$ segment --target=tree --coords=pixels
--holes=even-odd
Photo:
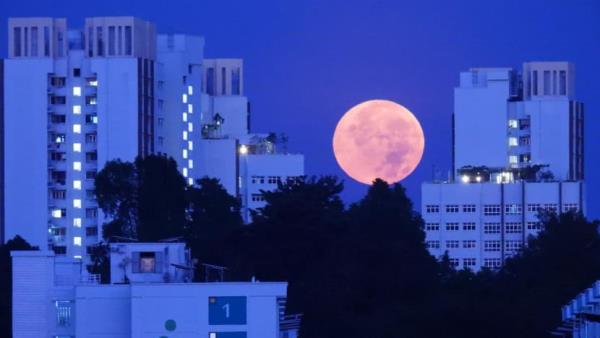
[[[88,273],[100,275],[100,281],[102,284],[106,284],[110,283],[110,248],[109,243],[101,242],[88,248],[91,248],[90,256],[91,264],[87,266]]]
[[[193,256],[200,262],[218,265],[225,265],[224,260],[226,241],[232,233],[242,227],[243,223],[241,218],[239,201],[234,197],[229,195],[216,178],[203,178],[196,181],[197,185],[188,189],[187,194],[189,221],[185,228],[184,237],[190,248]],[[197,271],[202,273],[202,269]],[[198,273],[197,277],[201,277]]]
[[[419,215],[414,212],[402,186],[398,185],[391,187],[380,179],[374,181],[367,194],[360,202],[351,206],[348,212],[350,231],[335,244],[325,264],[321,265],[319,278],[304,297],[313,300],[307,304],[301,333],[303,337],[406,337],[427,336],[427,332],[432,329],[428,323],[431,319],[429,313],[437,291],[439,268],[435,259],[429,255],[424,243],[423,223]]]
[[[0,279],[0,336],[5,337],[12,337],[12,264],[10,252],[20,250],[37,250],[37,247],[32,246],[22,238],[17,236],[6,243],[0,246],[0,265],[3,269]]]
[[[182,235],[186,219],[186,201],[185,197],[186,183],[182,175],[178,172],[176,162],[171,158],[155,155],[136,158],[135,163],[123,162],[117,160],[108,162],[98,174],[95,181],[95,190],[99,206],[103,210],[109,221],[104,224],[104,239],[112,238],[116,236],[144,241],[154,241]]]
[[[334,177],[314,177],[294,182],[290,181],[279,185],[276,191],[262,191],[267,205],[253,213],[253,223],[237,231],[229,242],[228,266],[234,271],[238,279],[246,279],[255,276],[260,280],[289,281],[288,296],[288,310],[292,312],[302,311],[307,300],[303,295],[309,286],[309,280],[317,279],[317,266],[321,264],[336,240],[344,231],[344,206],[339,196],[344,186]]]

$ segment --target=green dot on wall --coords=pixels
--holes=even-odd
[[[176,322],[174,320],[170,319],[165,322],[165,329],[168,331],[174,331],[176,328]]]

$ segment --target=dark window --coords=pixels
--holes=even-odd
[[[206,79],[207,93],[210,95],[214,95],[214,68],[211,67],[207,69],[207,81]]]
[[[226,94],[226,68],[224,67],[222,67],[221,76],[222,77],[221,80],[222,87],[221,90],[221,94],[224,95]]]
[[[109,29],[108,51],[108,55],[110,56],[115,55],[115,41],[116,43],[115,34],[115,26],[110,26]]]
[[[44,27],[44,54],[45,56],[49,56],[50,54],[50,32],[49,27]]]
[[[241,89],[240,80],[240,67],[236,68],[232,71],[232,80],[231,78],[232,86],[232,95],[240,95],[240,87]]]
[[[86,236],[96,236],[98,235],[98,231],[97,227],[86,227]]]
[[[99,56],[103,56],[104,54],[103,32],[103,28],[102,27],[98,27],[96,28],[97,48],[97,55]]]
[[[89,27],[88,30],[88,56],[92,57],[93,55],[93,27]]]
[[[19,57],[17,56],[21,56],[21,28],[19,27],[15,27],[14,30],[14,46],[13,44],[14,50],[14,56]]]
[[[31,56],[38,56],[38,27],[32,27],[31,30]]]
[[[57,255],[65,255],[66,253],[66,247],[64,246],[53,246],[54,253]]]
[[[125,54],[128,55],[132,55],[132,30],[131,26],[126,26],[125,29]]]
[[[73,68],[73,76],[76,77],[80,77],[81,75],[81,69],[79,68]]]

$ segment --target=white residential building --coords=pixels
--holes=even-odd
[[[236,282],[190,283],[191,267],[190,256],[183,243],[120,243],[111,245],[111,284],[97,284],[97,278],[90,278],[81,272],[82,262],[68,257],[56,257],[52,251],[12,251],[13,271],[13,334],[14,338],[63,337],[196,337],[219,338],[278,338],[280,334],[279,323],[282,318],[287,290],[287,282]],[[126,274],[128,283],[124,283]]]
[[[4,63],[4,176],[4,196],[11,196],[3,199],[5,234],[6,240],[18,235],[42,249],[53,248],[55,252],[78,258],[85,256],[87,245],[95,244],[101,236],[97,204],[94,199],[93,184],[96,173],[107,161],[118,158],[131,162],[136,156],[153,153],[153,143],[155,30],[153,24],[131,17],[100,17],[86,19],[84,30],[68,30],[66,19],[42,18],[9,18],[9,54]]]
[[[482,267],[499,268],[508,257],[517,253],[527,242],[528,237],[537,234],[541,229],[538,214],[543,211],[554,212],[585,211],[583,159],[583,104],[574,100],[574,66],[565,62],[532,62],[524,64],[522,74],[510,68],[477,68],[460,74],[460,86],[455,89],[455,101],[453,125],[453,168],[451,178],[447,181],[436,180],[422,184],[422,215],[425,222],[426,239],[430,252],[438,257],[447,252],[451,261],[456,267],[478,270]]]
[[[9,18],[9,56],[0,65],[0,109],[2,138],[0,193],[1,239],[7,240],[19,235],[43,250],[50,249],[61,255],[85,259],[88,247],[102,238],[103,215],[98,209],[93,190],[95,175],[110,160],[132,161],[138,156],[159,153],[173,157],[189,185],[203,176],[218,177],[229,193],[241,199],[246,220],[247,210],[257,206],[241,195],[241,186],[250,179],[242,173],[254,173],[253,169],[240,170],[240,147],[253,136],[249,133],[249,104],[244,92],[242,59],[204,59],[204,38],[190,35],[156,35],[154,24],[132,17],[98,17],[86,19],[84,29],[69,30],[65,18]],[[280,151],[264,161],[276,165],[259,175],[300,176],[304,174],[302,155],[287,156]]]

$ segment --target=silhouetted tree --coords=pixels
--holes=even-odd
[[[196,181],[197,186],[191,187],[187,190],[188,211],[189,221],[185,228],[184,237],[186,242],[191,249],[192,255],[201,263],[206,263],[218,265],[225,265],[224,254],[228,237],[243,225],[240,213],[240,205],[238,199],[228,194],[216,178],[203,178]],[[198,269],[197,277],[201,277],[202,269]]]
[[[12,265],[10,253],[11,251],[24,250],[37,250],[37,247],[32,246],[22,238],[17,236],[0,246],[0,267],[2,268],[2,272],[0,275],[0,336],[5,337],[12,337]]]
[[[104,226],[103,234],[106,239],[116,236],[135,239],[142,241],[154,241],[182,235],[186,219],[186,182],[182,175],[178,172],[176,163],[173,159],[155,155],[136,158],[135,163],[123,162],[117,160],[108,162],[98,174],[95,181],[95,190],[99,206],[108,217],[109,221]]]
[[[91,263],[87,267],[88,273],[100,275],[101,280],[99,281],[103,284],[107,284],[110,283],[110,248],[108,243],[104,242],[101,242],[97,244],[89,247],[91,251],[90,256]]]

